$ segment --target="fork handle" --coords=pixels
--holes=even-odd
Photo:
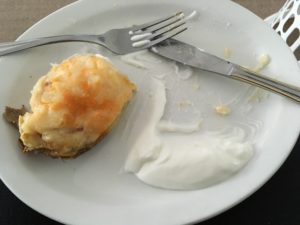
[[[290,99],[298,103],[300,103],[300,88],[280,81],[267,77],[263,76],[259,74],[242,67],[237,65],[235,65],[231,76],[233,79],[248,83],[259,87],[277,94],[281,95]]]
[[[104,40],[103,36],[97,35],[60,35],[62,36],[57,36],[38,38],[29,40],[1,43],[0,46],[0,56],[27,49],[38,46],[49,44],[64,42],[87,42],[101,44],[105,46],[104,42],[102,41]]]

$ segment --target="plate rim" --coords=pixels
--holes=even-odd
[[[227,207],[224,207],[222,211],[218,211],[214,214],[211,214],[210,216],[189,222],[190,223],[198,222],[206,220],[220,214],[221,213],[228,210],[229,209],[238,204],[247,198],[254,193],[259,189],[273,176],[286,160],[286,159],[290,154],[297,140],[297,137],[292,144],[291,148],[286,156],[282,161],[282,162],[273,172],[270,176],[265,178],[265,181],[260,184],[262,185],[257,185],[256,189],[248,193],[249,194],[242,197],[242,198],[238,200],[233,204]],[[62,12],[67,8],[74,7],[78,6],[83,3],[87,1],[85,0],[80,0],[69,4],[53,12],[47,16],[43,18],[29,28],[22,34],[16,39],[19,40],[28,34],[42,23],[44,23],[44,21],[47,21],[49,17],[56,16],[56,14]],[[12,193],[18,197],[18,199],[25,203],[27,205],[34,210],[40,213],[45,216],[55,220],[62,223],[65,223],[66,221],[61,220],[48,214],[44,213],[31,205],[31,203],[23,201],[23,199],[20,194],[21,193],[16,193],[10,185],[3,179],[0,173],[0,177],[3,182],[9,189]],[[247,9],[242,7],[246,11],[250,12],[257,17],[257,16]],[[300,132],[300,124],[298,127],[298,136]],[[234,2],[230,2],[237,5],[239,5],[238,4]],[[228,0],[223,0],[226,1],[230,1]]]

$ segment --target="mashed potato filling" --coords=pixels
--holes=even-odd
[[[50,71],[44,76],[39,79],[32,91],[32,95],[30,101],[31,111],[19,117],[19,130],[21,140],[28,151],[44,148],[56,152],[60,155],[74,154],[72,152],[89,147],[106,134],[109,130],[122,111],[127,102],[132,98],[135,87],[128,79],[113,67],[111,63],[99,55],[76,55],[64,61],[58,65],[54,65]]]

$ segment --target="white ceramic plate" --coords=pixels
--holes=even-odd
[[[0,160],[0,174],[3,181],[17,197],[34,209],[47,216],[64,223],[73,224],[145,224],[181,224],[204,220],[222,212],[243,200],[255,191],[269,179],[282,164],[290,152],[298,136],[300,125],[300,106],[278,96],[270,95],[267,99],[257,103],[250,117],[262,122],[255,144],[255,156],[241,172],[225,182],[205,189],[192,191],[171,191],[150,187],[137,180],[133,175],[120,172],[124,164],[129,148],[119,138],[125,125],[123,119],[109,136],[92,150],[74,160],[55,160],[39,155],[25,155],[21,153],[17,143],[17,132],[2,120],[0,130],[1,143]],[[199,20],[191,24],[190,30],[180,36],[181,40],[194,44],[222,57],[224,46],[232,49],[232,60],[242,64],[251,66],[255,64],[255,58],[262,53],[268,53],[272,58],[272,62],[264,72],[275,75],[285,81],[300,85],[299,69],[296,60],[284,42],[261,20],[243,8],[229,1],[221,0],[183,1],[157,0],[95,1],[79,1],[56,12],[47,17],[28,30],[20,39],[71,33],[100,33],[113,27],[121,27],[144,22],[181,9],[187,12],[197,10],[199,14]],[[47,72],[50,62],[57,62],[75,53],[99,51],[104,54],[109,54],[100,47],[79,43],[64,43],[64,44],[44,46],[24,52],[3,57],[0,60],[1,84],[0,82],[1,109],[8,105],[17,107],[29,101],[31,89],[38,77]],[[139,93],[143,93],[149,84],[143,82],[144,76],[137,74],[141,71],[120,61],[116,57],[110,56],[120,69],[129,74],[140,86]],[[211,82],[205,85],[217,93],[226,93],[238,84],[212,75]],[[129,116],[134,107],[134,102],[128,108],[123,118]]]

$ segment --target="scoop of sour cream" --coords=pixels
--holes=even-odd
[[[150,185],[163,188],[181,190],[203,188],[215,184],[232,176],[244,167],[253,155],[253,148],[250,142],[245,141],[245,132],[240,128],[234,128],[229,131],[223,132],[198,132],[197,128],[193,134],[184,132],[187,129],[185,124],[172,126],[172,131],[168,133],[168,129],[160,129],[159,124],[163,115],[166,102],[165,86],[160,82],[152,100],[157,102],[150,119],[147,122],[143,130],[137,138],[133,148],[129,155],[125,166],[125,170],[133,173],[142,181]]]

